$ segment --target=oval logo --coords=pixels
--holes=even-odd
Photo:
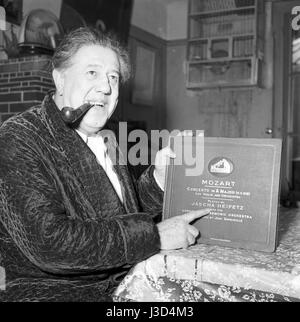
[[[233,166],[233,162],[227,158],[225,157],[216,157],[209,162],[208,167],[208,171],[213,175],[219,177],[225,177],[229,175],[233,172],[234,167]]]

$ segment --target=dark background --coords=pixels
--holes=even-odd
[[[66,10],[66,5],[76,10],[84,19],[87,25],[96,27],[96,24],[99,19],[103,21],[106,27],[106,31],[111,31],[117,34],[122,42],[126,43],[128,38],[133,4],[133,0],[67,0],[63,0],[62,8],[61,12],[61,16],[65,14]],[[60,19],[65,21],[68,19]]]

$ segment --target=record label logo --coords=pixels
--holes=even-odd
[[[233,172],[234,167],[233,166],[233,162],[227,158],[223,157],[218,157],[213,159],[209,162],[208,169],[208,170],[212,175],[220,177],[225,177],[229,175]]]

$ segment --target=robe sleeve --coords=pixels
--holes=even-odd
[[[164,193],[159,186],[156,181],[153,175],[154,168],[153,164],[144,171],[140,177],[137,182],[137,188],[141,205],[144,211],[157,214],[155,221],[157,222],[161,220],[163,204]]]
[[[87,273],[106,270],[128,264],[134,264],[158,252],[160,248],[160,241],[157,228],[151,216],[146,213],[134,213],[117,215],[113,218],[94,220],[89,216],[82,216],[84,212],[92,210],[72,206],[64,188],[60,186],[60,182],[55,176],[55,171],[51,171],[45,157],[38,153],[38,148],[31,141],[1,133],[0,138],[0,220],[19,249],[30,261],[44,271],[57,274],[70,274]]]

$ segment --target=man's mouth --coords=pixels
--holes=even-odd
[[[103,108],[105,107],[105,103],[104,102],[94,101],[86,101],[86,103],[88,103],[92,105],[93,106]]]

